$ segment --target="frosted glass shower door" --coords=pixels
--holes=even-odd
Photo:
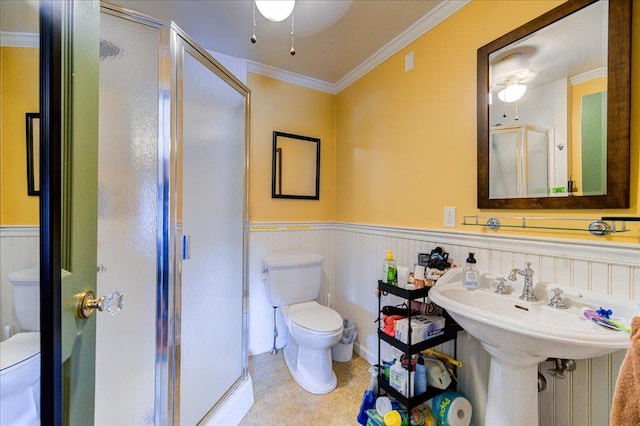
[[[244,378],[243,345],[243,303],[245,192],[245,95],[229,84],[229,80],[210,61],[182,41],[178,49],[179,59],[182,47],[183,73],[177,92],[182,112],[178,119],[179,146],[178,175],[178,227],[186,237],[182,263],[179,336],[179,423],[183,425],[196,425],[235,384]]]
[[[125,295],[125,307],[117,316],[97,315],[95,425],[153,425],[155,397],[156,325],[157,237],[158,207],[159,51],[160,36],[159,29],[119,15],[111,15],[103,8],[100,18],[99,138],[98,161],[98,263],[97,286],[99,296],[118,289]]]
[[[531,128],[525,128],[526,135],[525,140],[526,145],[524,149],[527,169],[526,192],[527,196],[546,196],[549,192],[548,178],[549,176],[549,154],[548,133]]]
[[[545,196],[548,194],[549,165],[549,131],[527,124],[518,126],[498,127],[491,130],[489,176],[490,198],[494,199],[507,198]]]
[[[519,166],[519,134],[511,132],[492,131],[491,135],[490,156],[490,175],[489,179],[490,185],[490,198],[494,199],[503,198],[511,198],[519,195],[520,176],[521,170]]]

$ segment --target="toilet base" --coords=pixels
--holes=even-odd
[[[293,378],[297,384],[307,391],[314,394],[325,394],[334,390],[337,385],[337,379],[332,369],[331,354],[331,348],[310,348],[300,347],[290,335],[289,340],[283,351],[287,366]]]

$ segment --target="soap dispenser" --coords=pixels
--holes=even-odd
[[[476,290],[479,286],[479,274],[476,263],[475,253],[469,253],[469,256],[466,260],[466,264],[463,270],[463,282],[466,288],[470,290]]]

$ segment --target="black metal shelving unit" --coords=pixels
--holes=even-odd
[[[403,352],[408,360],[414,354],[449,341],[454,341],[454,358],[457,354],[457,345],[456,340],[457,334],[462,328],[443,310],[443,315],[446,321],[443,333],[415,344],[411,344],[411,311],[409,310],[408,315],[409,327],[407,339],[407,343],[398,340],[378,328],[378,365],[381,366],[380,354],[381,350],[381,342],[384,341]],[[410,397],[405,396],[390,385],[384,375],[384,371],[380,367],[378,378],[378,395],[381,389],[387,394],[393,397],[409,410],[443,392],[444,390],[428,386],[426,392]],[[427,297],[430,288],[426,287],[418,289],[410,290],[378,281],[378,321],[380,325],[382,308],[381,301],[382,293],[389,293],[409,301]],[[411,377],[409,374],[408,389],[412,388]],[[455,389],[456,384],[453,380],[449,389]]]

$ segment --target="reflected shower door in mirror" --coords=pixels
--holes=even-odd
[[[549,151],[549,140],[553,138],[551,132],[547,129],[538,128],[530,125],[502,127],[491,130],[491,137],[490,156],[492,160],[490,164],[490,198],[506,198],[519,197],[527,195],[540,196],[546,195],[549,184],[549,169],[548,165]]]
[[[571,0],[492,42],[478,50],[478,207],[483,208],[628,208],[629,190],[629,175],[630,9],[629,0],[613,1]]]
[[[272,181],[272,198],[306,199],[319,200],[320,158],[320,139],[288,133],[273,131],[273,140]]]

